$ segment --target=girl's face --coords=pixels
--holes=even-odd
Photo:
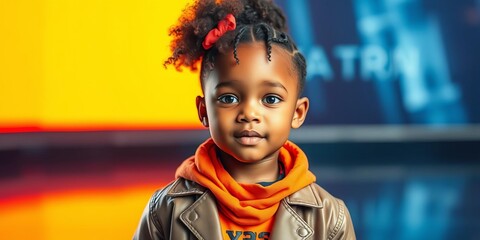
[[[298,79],[290,55],[282,48],[272,45],[271,61],[268,62],[266,48],[263,42],[254,43],[240,44],[237,48],[237,54],[240,61],[240,65],[237,65],[232,53],[218,56],[216,66],[204,83],[204,98],[197,97],[197,105],[200,118],[209,129],[212,139],[221,150],[241,162],[251,163],[270,158],[277,158],[279,149],[287,141],[291,127],[299,128],[304,121],[308,108],[308,98],[298,98]]]

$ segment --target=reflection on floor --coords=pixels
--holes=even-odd
[[[148,199],[155,189],[164,185],[173,179],[175,169],[181,161],[194,152],[195,146],[167,146],[116,148],[112,147],[82,148],[32,149],[0,152],[0,235],[6,239],[129,239],[136,227],[140,215]],[[480,170],[478,150],[474,150],[478,142],[461,143],[363,143],[307,144],[301,145],[309,157],[311,168],[317,176],[317,182],[334,195],[345,200],[353,218],[358,239],[480,239],[480,222],[475,219],[480,211]]]

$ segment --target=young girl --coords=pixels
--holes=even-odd
[[[204,97],[196,98],[199,120],[210,130],[211,137],[199,146],[195,154],[183,162],[176,172],[177,179],[153,195],[144,212],[133,239],[169,239],[173,240],[202,239],[330,239],[356,239],[348,211],[343,201],[332,196],[315,183],[315,177],[308,169],[308,159],[301,149],[288,140],[290,129],[300,127],[304,121],[308,110],[309,100],[301,95],[305,83],[306,61],[286,32],[285,18],[280,9],[269,0],[200,0],[187,8],[176,26],[171,29],[173,54],[166,63],[174,65],[178,69],[185,66],[195,70],[200,62],[200,79]]]

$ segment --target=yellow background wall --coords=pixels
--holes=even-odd
[[[169,39],[167,30],[176,20],[188,1],[184,0],[167,1],[153,0],[86,0],[80,1],[66,0],[0,0],[0,131],[33,130],[94,130],[129,129],[200,128],[195,111],[195,96],[201,93],[197,74],[187,71],[177,72],[172,68],[164,69],[163,62],[169,55]]]
[[[197,74],[186,71],[179,73],[171,68],[163,69],[163,62],[169,55],[167,30],[176,20],[188,1],[132,0],[0,0],[0,132],[31,131],[137,129],[196,128],[200,127],[195,110],[195,96],[201,94]],[[131,239],[141,213],[153,191],[165,183],[155,183],[154,185],[107,189],[72,189],[66,192],[53,192],[0,199],[0,239]],[[15,184],[14,180],[5,180],[0,184]]]

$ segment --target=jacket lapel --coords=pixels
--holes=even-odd
[[[180,214],[180,218],[181,220],[199,240],[214,239],[222,239],[220,224],[216,203],[210,192],[207,191],[199,197],[193,204]]]
[[[199,185],[190,181],[179,181],[167,195],[174,197],[181,197],[195,195],[201,195],[195,201],[179,214],[180,219],[198,240],[222,239],[221,227],[215,199],[210,191]],[[281,239],[302,240],[310,238],[314,233],[313,229],[302,217],[301,211],[306,207],[315,208],[323,208],[321,197],[312,189],[312,185],[309,185],[304,188],[287,197],[281,201],[275,217],[275,222],[272,230],[270,239],[275,240]],[[296,206],[301,206],[301,208],[293,208]]]
[[[211,192],[204,187],[192,181],[186,180],[178,180],[167,194],[169,197],[182,198],[182,201],[177,202],[178,205],[173,209],[174,213],[174,216],[178,216],[180,220],[191,232],[198,240],[222,239],[219,218],[215,200]],[[178,232],[188,235],[189,234],[179,230]],[[197,198],[192,196],[194,195],[200,196]],[[188,239],[186,235],[184,239]]]
[[[275,223],[272,231],[271,238],[273,240],[281,239],[304,240],[312,236],[314,232],[312,227],[308,225],[306,221],[291,207],[294,206],[299,206],[317,208],[322,208],[323,206],[319,196],[316,195],[312,188],[311,184],[281,201],[275,217]],[[301,207],[296,209],[302,209]]]

